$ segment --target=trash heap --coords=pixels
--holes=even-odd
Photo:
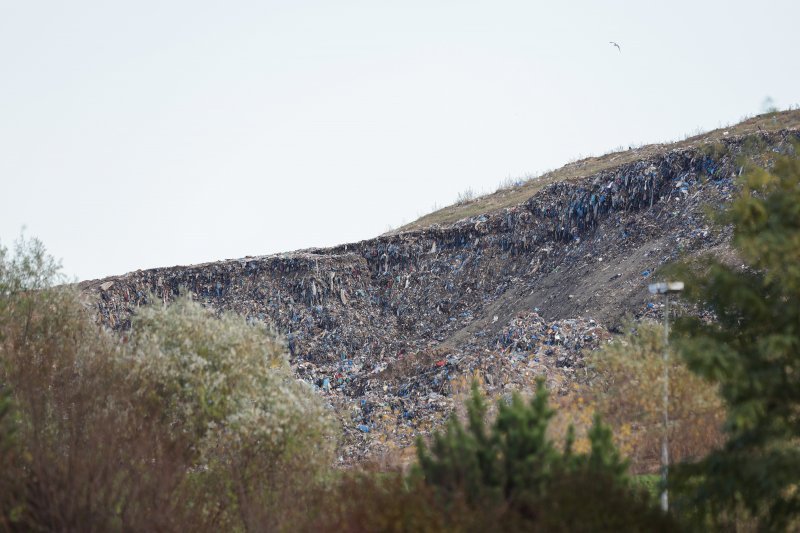
[[[274,328],[284,336],[296,375],[314,385],[340,417],[344,430],[341,458],[346,463],[402,449],[445,419],[460,402],[474,376],[490,391],[529,390],[538,376],[554,389],[565,386],[580,366],[583,352],[599,347],[610,335],[602,325],[615,329],[626,315],[659,315],[659,304],[645,288],[661,265],[678,257],[728,249],[729,232],[712,230],[704,215],[704,207],[724,205],[735,192],[735,179],[743,170],[736,161],[752,144],[752,138],[731,137],[713,152],[699,147],[672,150],[582,178],[548,185],[520,205],[456,222],[335,247],[180,267],[151,269],[79,284],[100,322],[117,331],[128,329],[139,305],[155,300],[166,304],[184,290],[216,312],[231,311]],[[799,132],[788,130],[756,136],[765,153],[791,151]]]
[[[546,322],[537,312],[526,312],[516,317],[488,344],[479,337],[457,348],[437,347],[399,355],[389,363],[378,365],[368,374],[346,364],[331,366],[302,363],[297,375],[307,377],[333,374],[337,379],[317,378],[315,382],[323,395],[340,415],[345,436],[340,452],[343,463],[369,457],[382,457],[413,444],[417,436],[426,434],[445,420],[457,405],[462,403],[468,393],[473,379],[477,379],[487,393],[495,396],[517,391],[523,394],[532,394],[538,379],[543,379],[550,390],[557,394],[566,392],[573,380],[573,373],[582,369],[585,352],[597,349],[611,338],[611,334],[594,320],[581,318]],[[347,390],[356,390],[355,399]]]
[[[610,340],[610,333],[591,319],[569,319],[548,323],[537,312],[529,312],[520,315],[505,327],[496,338],[494,346],[512,354],[526,353],[537,361],[541,358],[549,358],[558,367],[571,367],[580,365],[580,356],[584,348],[596,349],[600,340]]]

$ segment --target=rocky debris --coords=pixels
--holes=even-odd
[[[725,249],[730,235],[710,229],[703,208],[725,204],[735,191],[735,178],[743,171],[737,159],[752,143],[750,139],[732,137],[713,150],[698,148],[674,150],[581,179],[551,184],[519,206],[465,219],[449,226],[437,226],[336,247],[182,267],[152,269],[80,284],[94,306],[99,321],[116,330],[127,329],[138,306],[153,298],[168,303],[183,288],[212,309],[235,311],[250,320],[264,321],[284,335],[297,376],[314,384],[341,416],[345,433],[342,457],[345,462],[404,446],[442,420],[453,409],[453,398],[468,388],[468,381],[476,374],[490,391],[527,390],[538,375],[558,390],[581,365],[581,351],[597,347],[609,334],[599,323],[615,328],[626,316],[659,312],[646,287],[659,266],[680,256]],[[791,141],[800,137],[796,129],[758,136],[762,152],[793,150]]]

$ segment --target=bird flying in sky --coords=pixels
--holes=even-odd
[[[621,48],[619,44],[613,41],[610,41],[609,44],[611,44],[617,48],[620,53],[621,53]]]

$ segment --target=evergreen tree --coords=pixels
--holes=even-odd
[[[505,484],[505,478],[497,463],[500,443],[497,435],[487,433],[485,422],[487,406],[476,385],[473,384],[472,395],[466,404],[468,424],[466,428],[458,418],[454,416],[448,422],[444,431],[435,433],[433,437],[430,453],[422,440],[418,440],[418,474],[422,474],[430,484],[452,495],[459,494],[472,503],[487,499],[496,500],[502,493],[502,488]]]
[[[627,478],[627,465],[613,445],[611,431],[597,419],[589,434],[591,448],[588,454],[575,454],[572,449],[573,433],[570,429],[565,448],[559,449],[547,436],[548,424],[554,413],[548,404],[547,390],[540,380],[536,393],[528,403],[515,393],[509,402],[499,402],[495,421],[487,428],[487,407],[475,383],[467,407],[467,427],[456,417],[452,417],[444,431],[435,434],[430,449],[420,440],[418,444],[418,464],[415,473],[443,497],[445,506],[465,501],[470,509],[485,509],[487,514],[500,516],[497,529],[563,531],[585,530],[602,531],[668,531],[675,527],[670,518],[660,512],[646,495],[632,487]]]
[[[728,411],[726,426],[728,440],[724,447],[695,464],[685,465],[676,472],[677,487],[689,496],[691,504],[687,508],[698,510],[704,520],[721,524],[742,509],[759,521],[761,527],[772,530],[800,527],[800,449],[797,445],[800,437],[800,160],[796,157],[779,156],[771,170],[752,168],[744,176],[741,192],[729,208],[719,215],[719,223],[733,225],[733,243],[743,264],[735,267],[711,257],[694,264],[684,263],[668,269],[668,274],[686,282],[685,298],[713,312],[715,321],[688,316],[679,320],[673,333],[676,345],[692,370],[719,386]]]

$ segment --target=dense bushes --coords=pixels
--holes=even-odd
[[[125,353],[137,399],[154,407],[171,440],[188,443],[187,456],[197,488],[211,491],[201,497],[212,505],[218,505],[220,496],[224,494],[226,505],[237,510],[239,520],[251,528],[279,525],[274,522],[275,510],[296,502],[296,491],[308,490],[306,484],[322,475],[332,462],[335,443],[332,419],[311,387],[292,376],[285,348],[262,325],[246,325],[242,317],[226,314],[219,318],[184,296],[168,307],[150,306],[137,314]]]
[[[50,286],[57,279],[57,268],[37,241],[22,242],[12,258],[3,248],[0,271],[0,466],[10,465],[0,473],[0,525],[6,529],[91,530],[127,529],[142,530],[276,528],[286,516],[285,503],[299,493],[325,472],[332,459],[334,430],[329,417],[312,389],[292,378],[283,348],[262,325],[247,325],[242,318],[227,316],[218,319],[187,298],[165,309],[154,306],[141,310],[129,338],[121,340],[99,329],[90,319],[71,288]]]
[[[589,366],[593,373],[588,385],[581,390],[584,405],[592,406],[614,430],[615,437],[621,449],[633,462],[636,471],[651,471],[660,464],[660,447],[663,434],[663,404],[664,336],[663,325],[650,322],[642,322],[637,325],[628,325],[627,332],[588,357]],[[723,444],[722,426],[725,413],[717,388],[690,371],[685,362],[674,353],[669,360],[670,387],[669,398],[669,435],[670,451],[673,461],[702,457]]]
[[[544,386],[540,383],[535,395],[527,404],[516,394],[507,402],[500,401],[494,424],[486,428],[487,408],[476,386],[467,407],[467,427],[453,417],[444,431],[435,434],[430,449],[421,440],[418,445],[419,463],[417,474],[446,505],[462,501],[468,508],[496,517],[496,524],[508,529],[567,531],[578,529],[601,531],[633,530],[650,531],[668,530],[675,526],[670,518],[655,508],[649,496],[636,490],[627,480],[627,466],[613,445],[610,430],[597,419],[589,432],[590,449],[588,453],[575,453],[572,448],[572,436],[568,437],[563,450],[558,448],[547,435],[549,422],[553,415]]]

